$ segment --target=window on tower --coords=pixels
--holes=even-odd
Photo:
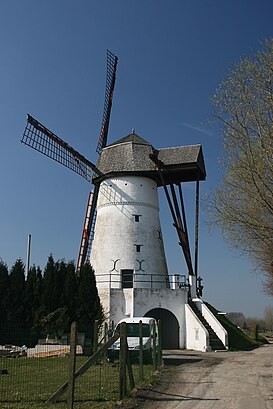
[[[134,217],[134,221],[136,222],[140,222],[140,219],[141,215],[134,214],[133,217]]]
[[[136,251],[137,252],[141,252],[141,247],[144,245],[136,244],[135,243]]]

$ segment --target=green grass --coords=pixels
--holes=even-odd
[[[229,350],[233,351],[242,350],[251,350],[259,346],[259,342],[256,341],[250,337],[229,320],[225,315],[219,315],[217,310],[212,306],[208,303],[206,303],[207,306],[226,330],[228,334],[229,346]]]
[[[68,357],[57,357],[55,358],[19,358],[15,359],[11,358],[0,358],[0,369],[7,369],[8,375],[0,375],[0,409],[66,409],[66,393],[60,397],[60,401],[54,404],[45,404],[46,400],[67,380],[68,368]],[[112,365],[104,362],[99,365],[94,365],[84,374],[76,380],[75,389],[75,409],[109,409],[114,407],[116,402],[119,398],[119,371],[118,364]],[[151,365],[144,365],[144,376],[146,380],[150,380],[150,376],[153,371]],[[83,357],[77,357],[77,369],[89,358]],[[138,384],[138,366],[134,364],[133,369],[136,384]]]

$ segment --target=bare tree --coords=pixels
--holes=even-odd
[[[218,88],[213,98],[216,115],[224,135],[224,155],[222,162],[225,168],[225,174],[220,184],[210,198],[209,208],[212,224],[221,228],[224,236],[233,247],[243,252],[247,252],[258,268],[266,274],[268,281],[266,285],[268,292],[273,294],[273,168],[273,39],[265,41],[263,50],[252,58],[246,58],[236,65],[227,78]]]
[[[265,307],[264,314],[264,318],[266,325],[266,329],[267,329],[272,332],[273,330],[273,307],[272,305],[268,305],[270,306]]]
[[[244,314],[240,312],[228,312],[226,316],[229,320],[237,326],[241,328],[243,328],[244,323],[246,322],[246,318]]]

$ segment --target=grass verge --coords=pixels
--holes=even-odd
[[[60,400],[54,404],[45,404],[46,400],[67,380],[68,374],[68,357],[57,357],[53,358],[0,358],[0,370],[6,369],[7,374],[0,375],[0,409],[67,409],[66,397],[66,393],[60,397]],[[118,364],[110,364],[103,360],[101,363],[93,366],[84,374],[76,380],[75,389],[75,409],[113,409],[119,398],[119,369]],[[151,365],[144,365],[144,376],[145,382],[151,382],[153,369]],[[88,358],[80,356],[76,358],[78,369]],[[138,383],[138,366],[134,365],[133,370],[136,386]]]
[[[219,311],[212,306],[208,303],[206,303],[207,306],[226,330],[228,334],[229,346],[229,350],[233,351],[244,350],[251,350],[259,346],[259,342],[258,342],[251,338],[234,324],[224,315],[218,315]]]

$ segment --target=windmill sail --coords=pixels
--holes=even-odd
[[[102,149],[106,146],[109,126],[110,116],[113,98],[116,77],[116,73],[118,58],[107,49],[107,66],[106,85],[104,107],[101,131],[96,151],[100,154]],[[90,256],[96,217],[96,209],[99,190],[99,185],[95,185],[93,193],[88,200],[86,215],[83,230],[77,266],[78,270],[83,265]]]
[[[107,50],[107,64],[106,87],[105,94],[104,109],[103,114],[102,125],[100,134],[96,151],[100,154],[101,150],[106,146],[107,142],[108,131],[111,111],[113,96],[115,84],[116,77],[116,73],[118,58],[114,54]]]
[[[22,137],[21,142],[27,145],[61,164],[77,173],[90,182],[94,171],[99,174],[100,173],[93,163],[88,160],[68,144],[58,137],[30,115],[27,115],[27,124]]]
[[[93,174],[98,175],[103,175],[96,166],[64,141],[31,116],[27,114],[27,122],[21,142],[38,151],[77,173],[88,181],[92,181]],[[107,49],[107,65],[106,86],[102,126],[98,143],[97,150],[99,154],[106,145],[115,83],[118,58]],[[96,208],[99,190],[99,184],[95,184],[94,192],[89,197],[86,216],[82,236],[80,251],[77,266],[79,268],[83,265],[89,256],[92,242],[92,233],[96,218]]]

